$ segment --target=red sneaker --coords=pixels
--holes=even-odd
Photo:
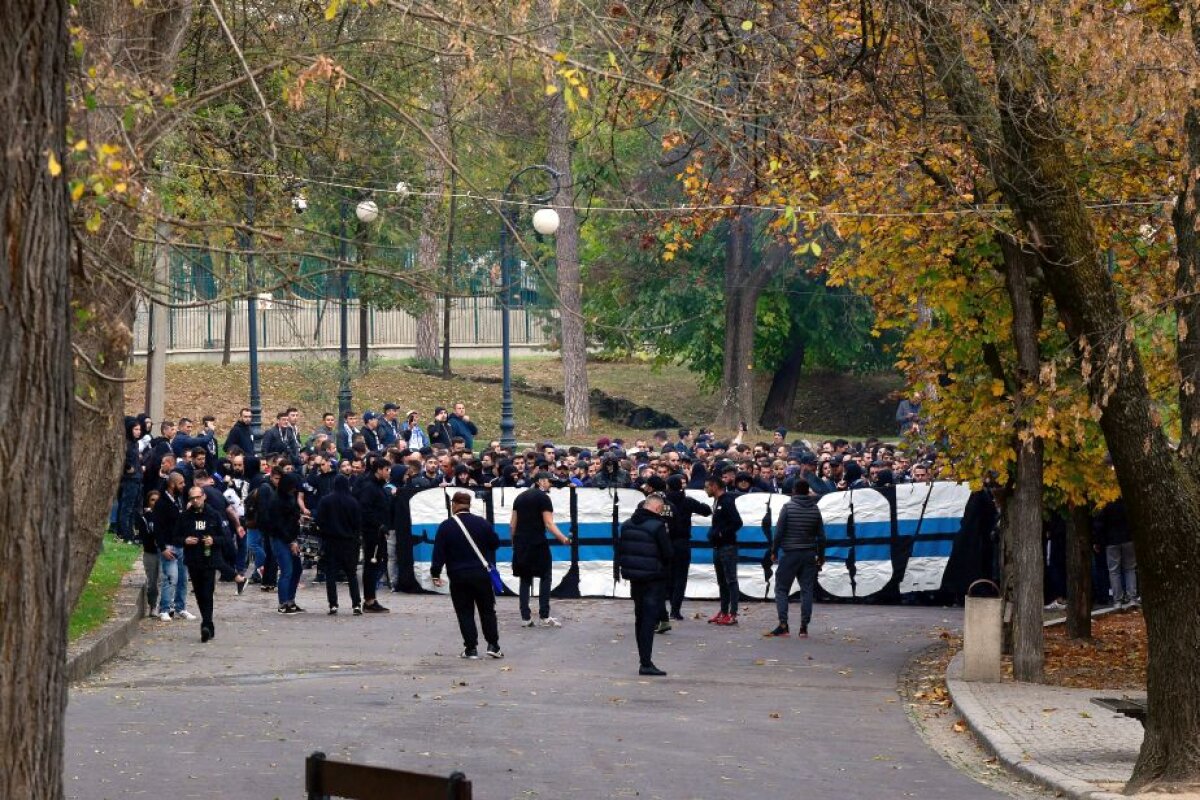
[[[727,614],[723,612],[719,612],[709,619],[707,620],[708,624],[724,624],[723,621]]]
[[[724,620],[720,624],[728,626],[733,626],[738,624],[738,619],[736,614],[726,614]]]

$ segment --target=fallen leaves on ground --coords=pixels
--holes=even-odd
[[[1145,620],[1139,609],[1094,618],[1092,622],[1092,640],[1069,640],[1064,626],[1054,626],[1046,630],[1045,653],[1045,684],[1077,688],[1145,690],[1145,673],[1148,659]]]

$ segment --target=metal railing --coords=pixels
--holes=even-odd
[[[284,300],[263,298],[258,303],[259,351],[286,350],[333,350],[339,346],[338,305],[336,300]],[[223,351],[227,335],[233,354],[249,350],[246,302],[239,300],[192,308],[158,308],[168,315],[168,334],[167,353],[202,353]],[[484,347],[499,346],[501,339],[501,310],[496,296],[450,298],[451,310],[450,340],[452,347],[475,346]],[[406,348],[415,346],[417,318],[403,310],[380,310],[368,307],[368,346],[375,348]],[[513,308],[511,312],[511,339],[514,344],[532,346],[545,345],[549,339],[545,316],[530,308]],[[149,331],[149,308],[143,301],[138,308],[134,330],[134,355],[144,355],[147,350]],[[350,300],[349,348],[358,348],[360,344],[359,303]],[[442,301],[436,300],[437,331],[442,332]]]

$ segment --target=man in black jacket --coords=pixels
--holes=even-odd
[[[652,652],[656,623],[665,598],[670,570],[672,549],[668,531],[662,516],[667,501],[660,495],[652,493],[640,504],[631,517],[621,525],[617,557],[622,578],[630,582],[635,614],[635,633],[640,663],[639,674],[645,676],[663,676],[667,674],[652,662]]]
[[[781,510],[775,526],[775,534],[771,551],[771,561],[777,565],[775,597],[779,622],[776,628],[766,634],[770,637],[785,637],[789,635],[788,613],[790,591],[793,581],[798,578],[801,592],[801,623],[797,638],[807,638],[817,574],[824,562],[825,534],[817,496],[811,492],[811,486],[805,479],[797,477],[792,484],[792,499]]]
[[[125,430],[125,459],[119,487],[117,508],[116,529],[118,537],[127,542],[132,541],[134,536],[134,518],[138,511],[142,496],[142,473],[139,442],[142,434],[141,426],[136,417],[126,416],[124,420]]]
[[[672,475],[667,480],[667,491],[664,497],[670,505],[672,512],[667,524],[672,548],[671,568],[669,586],[670,620],[683,620],[681,609],[685,594],[692,557],[691,549],[692,515],[710,517],[713,510],[707,505],[687,495],[684,490],[686,478],[682,475]]]
[[[152,515],[160,558],[161,584],[159,598],[159,619],[167,623],[175,617],[193,621],[196,617],[186,610],[187,569],[184,560],[184,543],[177,535],[177,523],[185,506],[185,482],[181,473],[173,472],[167,477],[165,489],[152,510]]]
[[[357,569],[359,550],[359,539],[362,522],[361,506],[351,493],[349,479],[333,472],[332,493],[322,497],[316,509],[316,523],[324,542],[325,574],[329,614],[334,616],[338,611],[337,578],[340,570],[346,575],[354,616],[362,615]]]
[[[255,455],[255,445],[251,429],[252,413],[249,408],[241,408],[239,418],[231,428],[225,440],[223,448],[227,455],[233,446],[239,447],[245,456],[251,457]]]
[[[495,565],[495,555],[500,543],[492,525],[485,518],[469,513],[472,497],[469,492],[456,492],[452,499],[451,518],[442,522],[436,532],[430,568],[431,577],[435,586],[444,585],[440,575],[444,566],[451,582],[450,592],[464,644],[460,658],[478,659],[478,630],[475,623],[475,613],[477,608],[487,647],[487,656],[497,659],[504,658],[498,642],[498,625],[495,610],[495,596],[488,567]]]
[[[385,613],[390,610],[381,605],[376,598],[376,586],[379,576],[386,568],[386,533],[390,516],[390,502],[384,487],[388,479],[391,465],[382,457],[372,456],[367,464],[367,471],[356,487],[356,495],[361,511],[360,529],[364,554],[363,579],[364,613]]]
[[[435,408],[433,420],[430,424],[427,431],[430,447],[443,447],[449,450],[452,446],[453,432],[450,425],[446,408],[439,406]]]
[[[722,477],[714,474],[706,478],[705,491],[713,500],[713,519],[708,538],[714,549],[714,568],[720,596],[720,611],[707,621],[711,624],[726,625],[738,625],[737,615],[740,588],[737,571],[738,552],[737,533],[744,524],[736,507],[734,494],[729,491]]]
[[[261,450],[264,457],[282,454],[287,455],[292,464],[299,463],[299,453],[298,440],[290,432],[290,425],[287,412],[280,412],[276,417],[276,424],[265,432],[263,436]]]
[[[238,595],[244,590],[245,578],[235,573],[223,557],[225,533],[223,521],[216,510],[206,505],[204,489],[194,485],[188,492],[188,504],[176,522],[174,539],[183,543],[187,571],[201,616],[201,642],[205,643],[214,637],[213,600],[217,572],[228,579],[237,581]]]

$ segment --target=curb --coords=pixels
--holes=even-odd
[[[134,566],[123,578],[114,602],[114,615],[98,629],[87,634],[68,646],[67,660],[65,672],[67,681],[73,683],[84,679],[116,654],[132,640],[146,611],[146,605],[144,577],[140,576],[138,567]]]
[[[973,685],[958,678],[962,670],[962,651],[953,657],[946,670],[947,688],[955,708],[980,743],[1011,771],[1042,786],[1079,800],[1128,800],[1128,796],[1098,789],[1094,785],[1071,776],[1048,764],[1029,760],[1029,756],[1008,732],[992,724],[991,718],[976,698]]]

